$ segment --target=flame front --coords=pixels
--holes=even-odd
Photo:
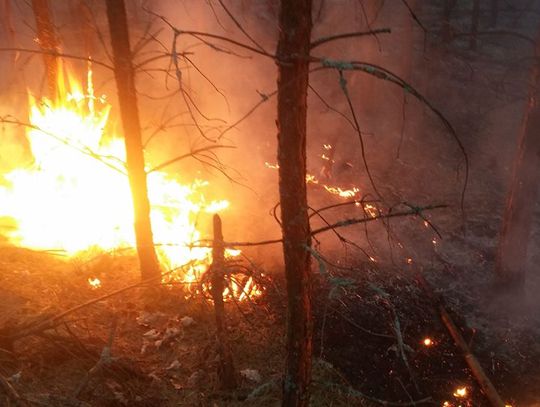
[[[122,138],[103,135],[111,109],[105,98],[94,96],[90,69],[86,92],[71,77],[66,82],[61,74],[58,81],[59,93],[56,101],[45,99],[38,100],[30,95],[30,119],[27,135],[34,161],[28,167],[15,169],[4,176],[5,182],[0,187],[0,216],[15,226],[5,233],[12,243],[36,249],[62,249],[71,255],[93,247],[105,250],[135,246],[132,202],[125,165],[125,150]],[[200,213],[215,213],[229,206],[228,201],[206,201],[202,191],[209,183],[197,180],[190,185],[183,185],[159,172],[155,171],[148,174],[148,184],[154,240],[159,244],[157,249],[160,260],[165,267],[174,268],[189,262],[195,263],[187,274],[177,277],[195,282],[211,261],[211,249],[202,247],[189,247],[201,237],[195,222]],[[254,281],[249,281],[250,292]]]

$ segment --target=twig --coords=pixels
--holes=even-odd
[[[127,286],[112,292],[93,299],[84,303],[75,306],[56,315],[47,318],[43,321],[37,324],[24,328],[20,329],[20,331],[12,335],[7,336],[3,339],[12,343],[17,340],[28,336],[36,334],[45,330],[53,328],[58,325],[61,320],[68,315],[87,307],[117,295],[132,289],[141,287],[161,279],[166,276],[183,268],[190,266],[194,262],[192,261],[184,265],[161,274],[157,277],[149,278],[138,283]]]
[[[337,40],[370,35],[374,35],[386,33],[388,34],[392,33],[390,28],[382,28],[380,29],[376,29],[363,32],[352,32],[339,34],[321,38],[313,41],[310,45],[310,49],[313,49],[323,44],[333,41]]]

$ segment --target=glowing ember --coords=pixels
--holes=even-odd
[[[88,282],[93,289],[96,289],[101,287],[101,282],[99,278],[88,278]]]
[[[459,387],[454,391],[453,395],[458,398],[463,398],[467,397],[468,393],[468,391],[467,387]]]
[[[410,264],[409,265],[413,263],[413,259],[411,258],[407,258],[406,262],[408,263],[406,264]]]
[[[58,79],[59,97],[54,102],[47,99],[37,100],[30,95],[30,124],[27,135],[34,161],[32,165],[15,169],[4,176],[5,182],[0,187],[0,216],[10,220],[16,227],[6,232],[11,243],[37,249],[64,249],[70,256],[94,247],[104,250],[135,246],[132,202],[125,166],[125,150],[122,138],[105,133],[110,107],[104,97],[95,97],[90,69],[86,91],[71,77],[66,81],[61,72]],[[202,237],[195,223],[201,214],[219,212],[230,204],[226,201],[207,201],[202,191],[209,183],[195,179],[190,185],[183,185],[163,173],[154,170],[148,174],[149,199],[151,203],[151,219],[159,258],[163,266],[170,269],[192,262],[192,266],[186,275],[176,275],[171,278],[195,283],[211,262],[211,249],[202,247],[190,247]],[[239,295],[259,292],[253,281],[246,279],[230,289]],[[90,279],[90,285],[97,288],[100,284],[99,279]],[[229,250],[226,255],[230,256],[235,253]]]
[[[429,347],[431,347],[434,343],[432,339],[428,337],[426,338],[424,338],[422,342],[424,346]]]
[[[365,211],[370,217],[374,218],[378,216],[379,214],[379,213],[376,207],[373,205],[367,203],[363,206]]]

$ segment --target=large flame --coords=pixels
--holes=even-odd
[[[30,116],[27,135],[34,161],[29,166],[13,170],[4,176],[6,182],[0,186],[0,216],[14,225],[6,234],[12,243],[36,249],[62,249],[71,255],[95,247],[105,250],[135,246],[131,197],[125,165],[125,152],[123,140],[119,137],[104,134],[111,107],[104,97],[96,97],[92,83],[92,72],[89,68],[86,91],[69,74],[67,81],[61,73],[58,80],[58,96],[56,100],[30,98]],[[151,203],[151,217],[155,241],[159,244],[157,250],[161,261],[166,268],[174,268],[192,261],[194,265],[186,275],[179,276],[184,280],[195,281],[211,261],[211,249],[202,247],[190,247],[202,237],[195,224],[201,214],[214,213],[228,206],[228,201],[206,201],[202,190],[209,184],[205,181],[195,180],[189,185],[183,185],[163,173],[155,171],[148,174],[149,199]]]

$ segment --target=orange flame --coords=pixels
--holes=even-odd
[[[60,95],[55,102],[44,98],[39,100],[30,95],[30,123],[27,134],[34,160],[31,166],[15,169],[4,176],[7,183],[0,185],[0,216],[11,219],[17,226],[6,234],[12,243],[38,249],[64,249],[70,256],[93,247],[105,250],[135,246],[131,197],[125,166],[125,151],[123,138],[104,133],[111,108],[104,96],[96,97],[92,81],[92,69],[88,70],[86,91],[71,75],[65,80],[63,69],[59,69],[58,86]],[[149,199],[151,204],[151,220],[159,258],[164,267],[172,269],[191,262],[193,264],[187,274],[174,278],[196,282],[211,261],[211,249],[203,247],[193,247],[193,243],[201,239],[201,234],[194,221],[206,213],[217,213],[230,205],[227,201],[207,201],[202,191],[208,185],[207,181],[195,180],[189,185],[184,185],[161,172],[153,171],[148,174]],[[94,287],[99,286],[99,280],[88,281]]]

